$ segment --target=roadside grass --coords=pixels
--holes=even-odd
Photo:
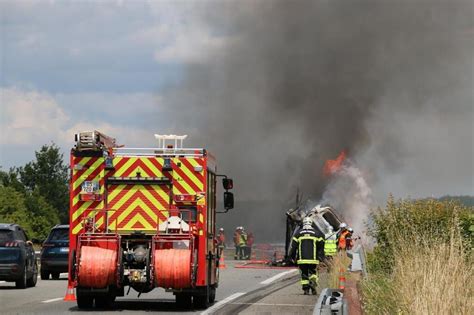
[[[372,232],[378,244],[368,256],[368,277],[362,283],[363,303],[364,313],[370,314],[471,314],[474,307],[474,269],[472,249],[472,234],[466,233],[464,218],[468,217],[473,208],[463,208],[454,203],[429,200],[421,201],[404,201],[396,202],[389,200],[386,209],[377,211],[374,215],[374,226]]]
[[[351,258],[347,257],[346,252],[340,251],[327,263],[328,267],[328,284],[330,288],[339,288],[339,278],[342,272],[346,278],[346,282],[351,275],[347,270],[351,262]]]

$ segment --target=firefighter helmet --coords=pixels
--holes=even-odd
[[[349,227],[348,230],[348,231],[352,233],[353,232],[353,228]]]
[[[303,226],[312,226],[313,222],[312,218],[308,217],[305,217],[303,220]]]
[[[341,229],[347,228],[347,224],[343,222],[342,222],[339,227]]]

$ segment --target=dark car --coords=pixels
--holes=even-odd
[[[60,273],[68,271],[69,236],[69,225],[56,225],[51,231],[43,246],[40,257],[41,265],[40,275],[42,280],[48,280],[51,274],[52,279],[59,279]]]
[[[0,223],[0,280],[11,282],[15,282],[17,288],[21,288],[32,287],[36,285],[38,271],[35,253],[32,243],[23,229],[18,224],[6,224]]]

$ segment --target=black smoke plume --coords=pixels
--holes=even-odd
[[[361,161],[368,170],[370,182],[375,183],[383,177],[404,170],[406,162],[426,164],[426,151],[410,145],[413,151],[407,151],[406,141],[423,141],[424,137],[449,139],[444,128],[462,128],[466,135],[462,140],[467,148],[461,163],[472,168],[472,110],[473,2],[469,1],[260,1],[214,2],[196,7],[202,18],[227,42],[222,48],[210,52],[206,63],[188,66],[185,79],[167,98],[179,112],[187,112],[181,119],[189,123],[189,130],[195,143],[209,147],[218,157],[220,170],[234,177],[236,199],[248,202],[223,219],[224,226],[247,225],[265,239],[280,239],[284,233],[277,232],[284,224],[284,209],[292,203],[298,186],[306,197],[321,198],[327,184],[322,172],[324,161],[335,157],[344,149],[351,158]],[[272,201],[271,206],[248,203],[252,201]],[[450,160],[443,146],[438,153]],[[388,182],[382,182],[387,186],[383,193],[392,190]],[[422,117],[426,114],[429,121],[426,126]],[[442,165],[432,165],[429,169],[438,169]],[[412,131],[407,135],[400,128]],[[439,125],[431,124],[439,118]],[[466,122],[465,115],[471,118]]]

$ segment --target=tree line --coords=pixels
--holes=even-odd
[[[39,151],[35,151],[35,159],[19,167],[12,167],[8,171],[0,170],[0,223],[16,223],[22,226],[32,238],[45,239],[51,228],[58,223],[68,223],[68,210],[69,206],[68,189],[68,167],[65,163],[63,155],[54,143],[50,145],[43,145]]]

